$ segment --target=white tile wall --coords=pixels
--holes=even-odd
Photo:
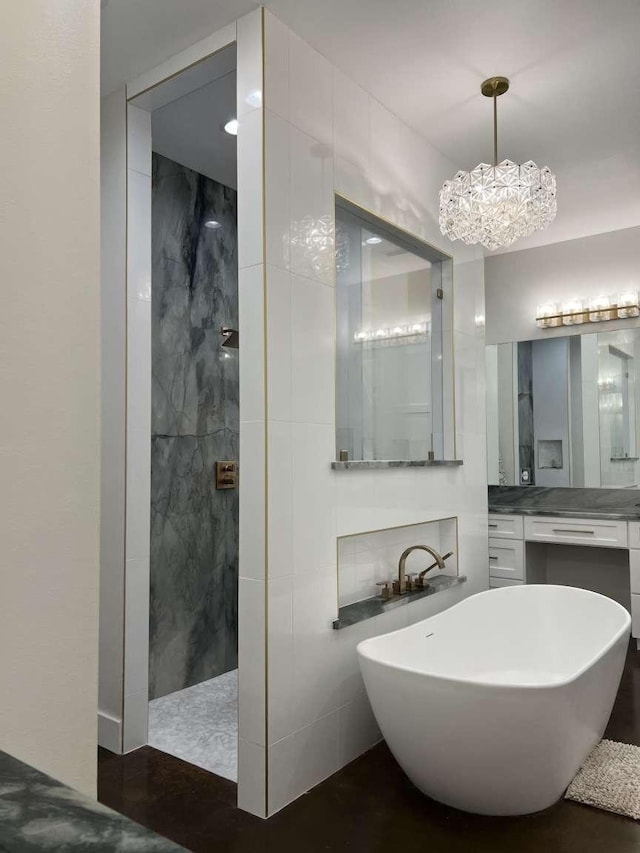
[[[150,487],[151,471],[150,448],[151,388],[151,115],[142,109],[129,105],[127,109],[127,403],[126,438],[127,457],[126,484],[126,552],[125,573],[123,750],[127,751],[145,745],[147,740],[150,516]]]
[[[334,288],[320,282],[293,274],[291,283],[292,303],[290,319],[292,347],[292,421],[319,424],[333,424],[335,417],[335,372],[333,359],[335,344],[335,317]],[[273,376],[272,382],[278,382],[277,376]],[[279,413],[273,410],[274,417]]]
[[[242,338],[242,357],[240,361],[240,469],[241,473],[239,551],[239,755],[238,806],[261,817],[266,816],[266,598],[268,590],[266,579],[266,508],[267,428],[265,406],[265,325],[266,321],[263,188],[264,184],[263,149],[264,98],[256,95],[263,92],[262,10],[258,9],[237,21],[238,187],[239,325]]]
[[[440,235],[437,219],[439,186],[456,168],[266,11],[265,15],[266,239],[267,336],[268,528],[269,680],[268,739],[269,814],[281,807],[367,749],[380,737],[360,677],[355,649],[358,641],[428,616],[472,593],[488,587],[486,516],[487,509],[484,398],[484,326],[476,320],[484,314],[482,258],[471,248],[451,244]],[[455,427],[466,460],[462,468],[333,472],[329,464],[335,457],[335,398],[332,234],[329,228],[326,262],[317,247],[286,246],[287,234],[294,237],[301,222],[326,217],[333,222],[335,190],[453,255],[456,304],[446,324],[462,351],[455,367],[456,392],[461,397]],[[330,626],[337,613],[337,536],[407,524],[416,524],[448,516],[459,517],[459,567],[470,580],[463,586],[338,632]]]
[[[241,577],[239,581],[239,617],[249,629],[239,632],[238,658],[239,684],[239,730],[243,739],[261,746],[265,746],[265,664],[265,582]]]
[[[238,119],[255,110],[262,107],[263,81],[262,30],[263,25],[262,16],[259,12],[247,15],[238,20],[236,29],[238,50],[237,59],[237,80],[236,84],[237,106],[237,115]]]
[[[316,140],[332,145],[333,116],[332,79],[333,69],[327,60],[296,35],[289,32],[289,119],[292,125]]]
[[[291,221],[290,162],[290,125],[275,112],[265,111],[265,144],[273,153],[266,163],[265,172],[265,190],[271,201],[268,221],[266,225],[266,253],[267,263],[285,270],[290,269],[291,251],[289,238]]]

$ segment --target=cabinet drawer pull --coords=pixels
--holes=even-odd
[[[498,523],[489,523],[488,526],[490,528],[496,528],[498,527]]]
[[[580,529],[558,528],[553,528],[553,533],[573,533],[582,535],[586,534],[591,535],[595,535],[595,530]]]
[[[499,557],[490,555],[489,558],[490,562],[492,560],[497,561]]]

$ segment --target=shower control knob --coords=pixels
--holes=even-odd
[[[238,483],[238,467],[237,462],[229,460],[224,461],[218,461],[216,464],[216,489],[232,489],[237,487]]]

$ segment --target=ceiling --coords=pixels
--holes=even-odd
[[[492,157],[492,104],[478,93],[481,80],[496,73],[511,78],[511,91],[499,100],[499,157],[548,165],[558,177],[558,217],[547,230],[517,243],[514,250],[640,224],[640,52],[640,2],[636,0],[394,0],[266,0],[269,9],[451,159],[454,167],[468,169]],[[107,92],[259,5],[253,0],[109,0],[103,11],[103,90]]]
[[[174,161],[229,187],[237,189],[236,164],[236,137],[230,135],[223,130],[224,123],[235,115],[236,91],[236,71],[231,71],[226,74],[152,112],[152,140],[153,150]]]

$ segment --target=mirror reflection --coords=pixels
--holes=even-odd
[[[440,460],[444,459],[445,405],[452,409],[451,374],[451,340],[443,335],[443,301],[451,295],[451,259],[340,198],[336,203],[336,362],[337,371],[336,440],[338,457],[350,460]]]
[[[640,419],[640,393],[638,384],[640,365],[640,330],[629,329],[593,334],[501,344],[486,347],[489,485],[518,485],[638,488],[640,481],[638,458]]]

